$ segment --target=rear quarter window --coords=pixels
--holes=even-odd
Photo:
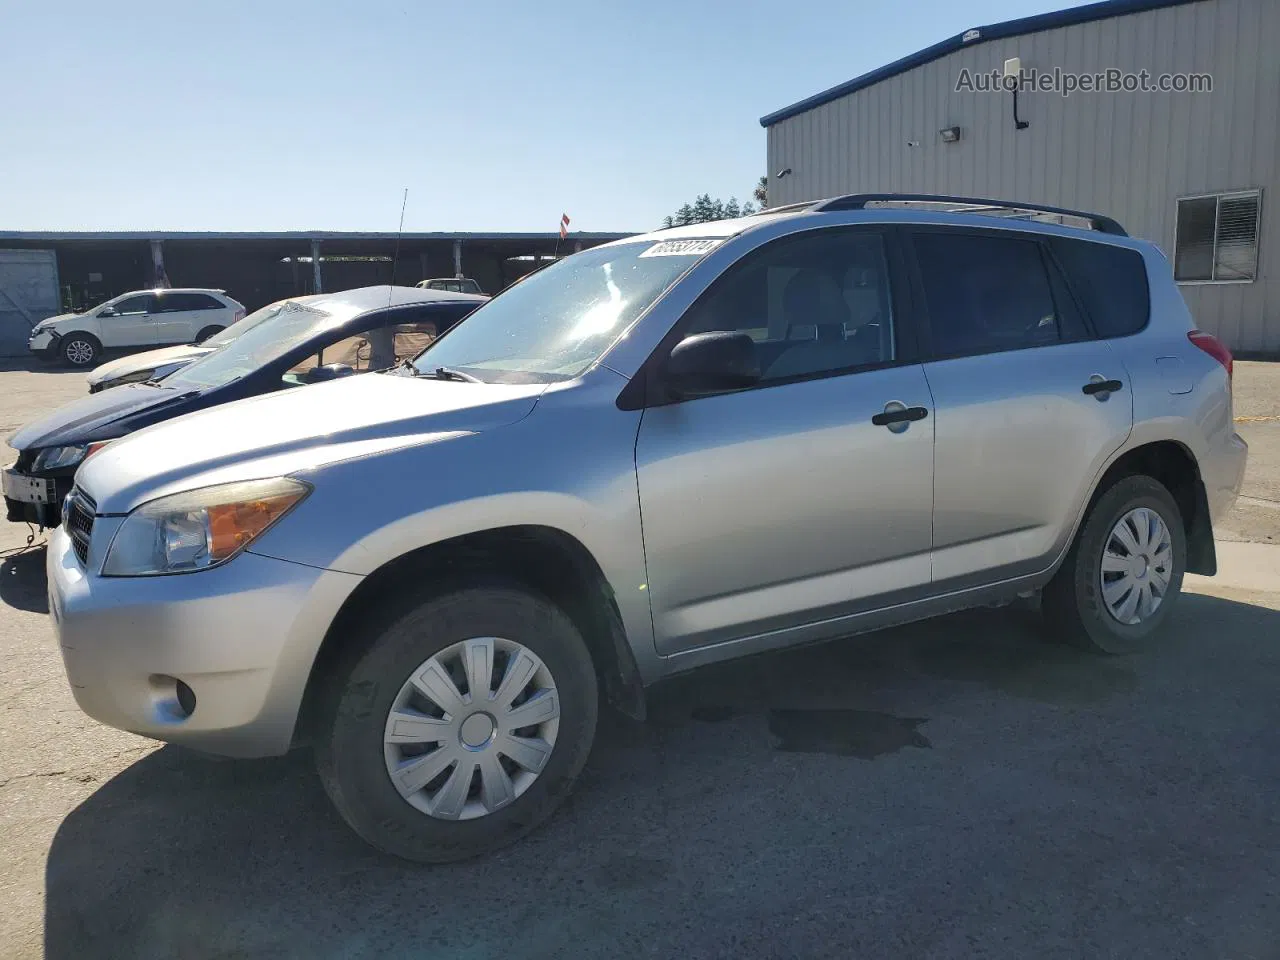
[[[1052,244],[1055,255],[1067,273],[1074,291],[1080,297],[1098,335],[1104,338],[1122,337],[1137,333],[1147,325],[1150,311],[1149,289],[1145,263],[1141,254],[1133,250],[1093,241],[1054,238]]]

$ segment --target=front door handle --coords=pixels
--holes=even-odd
[[[1082,392],[1087,395],[1092,395],[1115,392],[1123,389],[1123,382],[1119,380],[1100,380],[1093,380],[1083,385]]]
[[[928,409],[918,406],[908,407],[896,402],[887,404],[884,411],[873,416],[870,421],[876,426],[886,426],[892,429],[897,425],[903,430],[909,423],[921,420],[928,416]]]

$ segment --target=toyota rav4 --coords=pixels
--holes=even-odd
[[[1100,215],[983,201],[857,195],[630,238],[573,255],[510,287],[399,369],[233,403],[145,429],[103,448],[84,461],[47,554],[52,612],[68,677],[81,708],[108,725],[230,756],[262,756],[310,743],[326,790],[347,822],[370,843],[401,857],[438,863],[508,844],[546,819],[571,789],[594,739],[599,689],[623,712],[643,716],[645,685],[696,666],[1038,593],[1050,629],[1070,643],[1113,654],[1147,647],[1173,612],[1185,572],[1215,573],[1213,525],[1234,504],[1247,450],[1233,430],[1230,353],[1194,325],[1161,252]]]

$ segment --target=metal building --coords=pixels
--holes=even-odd
[[[1131,234],[1155,240],[1171,261],[1197,323],[1243,353],[1280,353],[1280,210],[1267,208],[1272,189],[1280,185],[1280,0],[1111,0],[974,29],[761,118],[768,133],[769,206],[849,193],[910,192],[1037,202],[1103,213],[1118,219]]]

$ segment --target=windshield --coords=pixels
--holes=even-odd
[[[198,359],[165,379],[164,386],[180,390],[203,390],[223,386],[243,377],[282,357],[298,345],[323,329],[345,321],[351,315],[351,311],[340,316],[293,301],[287,301],[264,309],[275,311],[228,344]]]
[[[217,334],[204,340],[202,345],[216,349],[229,343],[259,324],[277,315],[289,301],[280,301],[264,307],[252,313],[221,331]]]
[[[653,303],[706,249],[706,245],[647,242],[595,248],[572,256],[528,276],[476,310],[412,361],[415,371],[426,376],[442,366],[491,382],[550,382],[573,379],[590,367],[638,315]]]

